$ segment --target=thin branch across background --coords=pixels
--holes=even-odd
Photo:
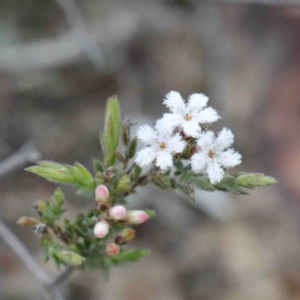
[[[214,2],[221,3],[225,3],[244,4],[253,4],[272,5],[299,5],[300,8],[300,4],[299,0],[222,0],[220,1],[218,0]]]
[[[43,270],[38,264],[35,259],[30,253],[23,243],[19,239],[7,226],[0,218],[0,236],[10,247],[14,252],[24,263],[32,274],[45,290],[46,290],[53,300],[64,300],[64,298],[61,294],[57,287],[59,285],[65,281],[73,271],[73,268],[67,268],[63,271],[54,279]],[[29,142],[22,147],[17,151],[2,162],[0,164],[0,178],[10,173],[18,170],[31,163],[35,162],[41,158],[40,152],[34,147],[33,143]]]
[[[70,26],[75,37],[79,43],[82,49],[93,64],[98,70],[103,70],[104,66],[104,57],[99,47],[90,35],[89,36],[87,23],[82,13],[75,0],[55,0],[61,9],[69,25]]]

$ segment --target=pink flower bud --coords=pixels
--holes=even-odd
[[[98,185],[96,189],[95,190],[95,195],[96,201],[100,203],[105,203],[106,205],[109,201],[109,192],[108,188],[104,185]]]
[[[121,235],[122,233],[122,237],[126,240],[124,241],[129,241],[133,239],[135,236],[135,230],[131,228],[126,228],[122,231]]]
[[[131,224],[139,224],[144,222],[148,220],[149,217],[148,214],[143,211],[139,210],[128,211],[128,222]]]
[[[107,245],[106,250],[107,255],[111,256],[115,256],[116,255],[120,252],[120,248],[119,245],[118,245],[114,243],[111,243]]]
[[[102,220],[97,223],[96,224],[94,228],[94,232],[95,236],[99,237],[97,238],[102,238],[106,236],[108,234],[110,226],[109,225],[107,221],[103,220]]]
[[[127,214],[126,208],[123,206],[117,205],[119,206],[116,206],[112,207],[109,211],[109,216],[114,220],[121,220],[125,218]]]

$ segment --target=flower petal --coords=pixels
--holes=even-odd
[[[181,114],[177,114],[165,113],[161,119],[157,121],[155,127],[157,130],[157,131],[166,133],[166,131],[170,132],[170,134],[171,134],[175,127],[182,123],[182,118]]]
[[[186,109],[185,103],[184,102],[180,94],[181,93],[179,93],[175,91],[171,91],[166,95],[164,100],[163,103],[164,104],[169,108],[172,113],[181,113],[185,111]]]
[[[223,170],[217,162],[216,160],[212,159],[208,162],[207,173],[211,183],[214,184],[220,182],[224,175],[224,171]]]
[[[173,165],[173,158],[171,154],[169,152],[165,151],[160,151],[158,154],[155,165],[163,170],[165,170],[169,168]]]
[[[195,138],[199,136],[201,131],[201,128],[198,122],[193,120],[189,120],[191,121],[184,121],[181,126],[182,126],[185,134],[190,137],[195,137]]]
[[[140,167],[144,167],[148,165],[153,162],[153,161],[156,157],[156,153],[152,147],[147,147],[141,150],[142,151],[137,152],[135,160],[135,164],[136,162]]]
[[[203,151],[209,150],[213,148],[214,146],[214,133],[212,131],[208,131],[201,134],[200,135],[197,141],[197,144],[201,149]]]
[[[232,145],[232,144],[234,140],[234,136],[230,129],[224,128],[223,128],[216,139],[216,148],[220,151],[222,151]]]
[[[191,158],[191,166],[192,170],[196,173],[200,173],[203,172],[207,164],[208,158],[203,152],[201,152],[194,154]]]
[[[216,111],[216,110],[210,107],[208,107],[204,109],[199,113],[196,116],[198,122],[203,124],[206,123],[211,123],[216,121],[220,119],[220,117]]]
[[[182,138],[180,134],[178,133],[176,133],[173,137],[168,140],[167,145],[167,150],[172,153],[182,153],[186,145],[186,142],[182,140]]]
[[[144,126],[140,126],[137,132],[137,135],[138,139],[142,140],[146,145],[151,145],[156,136],[154,129],[152,128],[148,125],[142,125]]]
[[[241,154],[235,151],[233,150],[235,149],[228,149],[220,154],[217,160],[218,160],[219,164],[220,164],[225,167],[228,168],[234,167],[240,164],[241,162],[241,158],[242,158]]]
[[[205,106],[206,108],[207,103],[209,99],[207,96],[201,93],[196,93],[189,96],[187,108],[189,112],[196,111],[201,111]]]

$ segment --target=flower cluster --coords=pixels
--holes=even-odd
[[[146,212],[140,210],[136,210],[128,211],[124,206],[118,205],[112,206],[109,191],[105,185],[98,185],[95,191],[95,197],[97,206],[101,213],[101,217],[96,223],[94,228],[94,232],[95,236],[99,238],[103,238],[107,236],[110,230],[110,225],[118,223],[124,225],[133,225],[140,224],[148,220],[149,216]],[[120,245],[124,244],[134,238],[135,232],[132,228],[125,228],[122,233],[117,235],[113,243],[107,244],[106,251],[109,256],[113,256],[119,253]]]
[[[154,129],[145,124],[139,128],[136,136],[145,143],[146,147],[137,153],[135,161],[140,167],[144,167],[153,163],[162,170],[166,170],[173,166],[173,160],[175,155],[185,158],[190,159],[191,170],[195,173],[202,173],[206,174],[212,184],[220,182],[224,175],[224,169],[230,168],[241,164],[241,155],[237,152],[230,148],[234,140],[234,136],[230,130],[225,128],[216,136],[213,131],[208,129],[208,125],[219,120],[220,116],[213,108],[207,107],[208,97],[203,94],[197,93],[190,95],[186,103],[178,92],[172,91],[166,95],[163,102],[166,107],[170,109],[170,113],[165,113],[161,119],[156,122]]]

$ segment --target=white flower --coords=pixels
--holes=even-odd
[[[210,107],[207,107],[208,97],[201,93],[197,93],[190,95],[188,99],[188,103],[186,104],[179,93],[174,91],[170,91],[166,96],[163,103],[170,109],[171,113],[167,113],[163,116],[162,120],[166,126],[176,127],[178,126],[182,128],[184,132],[187,136],[196,137],[200,135],[201,129],[200,123],[201,124],[211,123],[216,121],[221,118],[214,109]]]
[[[241,162],[241,155],[232,148],[228,149],[232,144],[234,139],[234,135],[232,134],[231,130],[224,128],[216,138],[213,132],[209,131],[202,134],[197,141],[197,145],[200,150],[191,157],[191,164],[192,170],[196,173],[205,172],[208,176],[212,184],[220,182],[224,175],[224,171],[222,167],[226,168],[230,168],[240,164]]]
[[[141,126],[138,130],[137,137],[145,143],[146,147],[137,153],[135,161],[140,167],[144,167],[150,164],[155,160],[155,165],[163,170],[170,168],[173,164],[173,155],[177,153],[181,153],[184,149],[186,145],[179,133],[173,134],[173,129],[170,127],[168,127],[159,120],[156,124],[154,129],[147,125]]]

